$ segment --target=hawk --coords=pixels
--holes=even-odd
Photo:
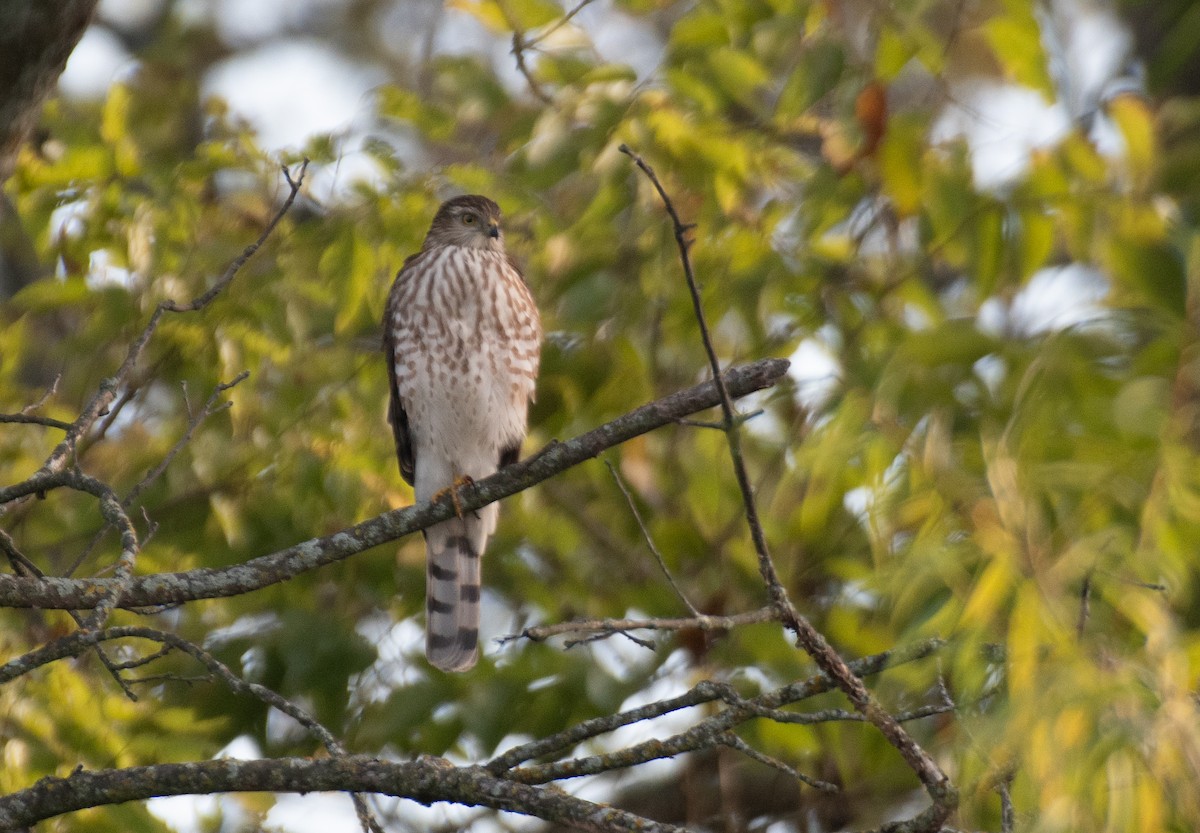
[[[538,309],[518,267],[505,251],[498,204],[484,196],[472,195],[453,198],[440,205],[419,252],[406,259],[388,296],[383,329],[390,388],[389,420],[393,430],[401,476],[414,488],[416,502],[428,501],[470,480],[484,478],[517,461],[527,427],[527,407],[533,401],[540,357],[541,327]],[[447,671],[465,671],[477,661],[482,554],[498,520],[498,504],[493,503],[474,512],[458,515],[424,530],[427,558],[426,611],[426,655],[433,665]]]

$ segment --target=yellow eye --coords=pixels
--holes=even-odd
[[[476,215],[470,213],[462,215],[462,223],[469,225],[473,224],[477,221]]]

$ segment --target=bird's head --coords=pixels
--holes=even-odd
[[[492,200],[479,195],[469,195],[452,198],[443,203],[434,217],[425,241],[425,247],[441,245],[452,245],[504,252],[503,237],[500,225],[501,213],[499,206]]]

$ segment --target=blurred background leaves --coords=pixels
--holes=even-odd
[[[959,828],[999,830],[998,784],[1010,777],[1019,830],[1190,830],[1200,825],[1200,736],[1194,699],[1200,650],[1195,584],[1200,513],[1196,290],[1200,124],[1188,3],[986,2],[596,2],[576,13],[545,0],[430,3],[343,0],[299,5],[272,33],[247,33],[226,3],[162,3],[138,20],[103,8],[90,36],[115,38],[130,62],[103,95],[52,98],[5,188],[24,233],[0,242],[9,258],[31,249],[43,273],[0,310],[0,412],[18,412],[62,377],[40,413],[68,421],[117,362],[157,302],[200,294],[260,230],[285,192],[278,165],[311,156],[314,183],[272,240],[209,310],[166,320],[102,439],[84,444],[80,465],[125,492],[162,458],[214,386],[251,371],[140,501],[158,528],[138,563],[142,572],[233,564],[409,503],[391,448],[377,328],[389,282],[446,195],[482,191],[504,206],[509,247],[524,265],[549,332],[528,448],[568,437],[705,376],[705,364],[669,227],[655,195],[616,149],[624,141],[648,159],[695,230],[693,258],[723,360],[792,356],[792,382],[751,402],[746,445],[768,535],[791,596],[847,657],[934,635],[952,639],[939,656],[870,681],[884,703],[900,711],[952,695],[957,713],[909,725],[963,791]],[[358,753],[486,757],[500,747],[718,676],[754,691],[813,671],[774,625],[757,625],[705,640],[657,635],[655,651],[616,641],[581,647],[489,642],[528,623],[687,612],[663,579],[611,474],[595,461],[506,502],[486,567],[485,659],[467,678],[434,674],[419,657],[424,549],[412,538],[249,596],[190,605],[158,617],[245,676],[305,705]],[[4,789],[19,789],[47,773],[213,755],[238,740],[268,754],[314,754],[315,744],[265,708],[209,682],[151,681],[131,704],[93,658],[46,669],[0,690]],[[796,792],[769,802],[773,773],[735,757],[694,755],[669,772],[603,783],[605,799],[639,809],[638,781],[662,778],[656,817],[713,830],[855,830],[905,812],[916,781],[875,732],[860,725],[780,726],[762,723],[743,730],[752,744],[848,791],[834,803]],[[609,452],[683,592],[704,612],[733,613],[759,608],[765,598],[720,432],[679,425]],[[317,44],[376,79],[351,128],[314,135],[284,151],[260,147],[253,120],[210,94],[215,68],[288,39]],[[103,524],[92,500],[59,493],[7,513],[2,524],[44,571],[67,571]],[[53,430],[3,425],[0,456],[11,483],[33,472],[58,438]],[[70,627],[64,614],[5,611],[0,639],[11,656]],[[55,829],[164,829],[154,815],[132,806],[70,816]],[[254,828],[271,803],[251,796],[225,823]],[[111,532],[77,570],[102,572],[118,550]],[[155,673],[198,674],[189,661],[169,657]],[[739,789],[686,793],[719,774]],[[301,95],[281,101],[284,122],[309,105]],[[424,828],[397,810],[394,829]],[[245,83],[273,75],[260,61]]]

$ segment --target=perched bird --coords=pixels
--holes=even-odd
[[[537,306],[518,268],[505,250],[499,205],[484,196],[472,195],[448,199],[437,211],[420,251],[407,259],[395,279],[388,298],[383,328],[390,389],[389,419],[394,433],[401,476],[413,486],[417,502],[427,501],[517,461],[527,429],[527,410],[534,398],[542,332]],[[426,653],[430,663],[446,671],[465,671],[477,661],[482,554],[498,520],[498,503],[472,511],[427,528]]]

